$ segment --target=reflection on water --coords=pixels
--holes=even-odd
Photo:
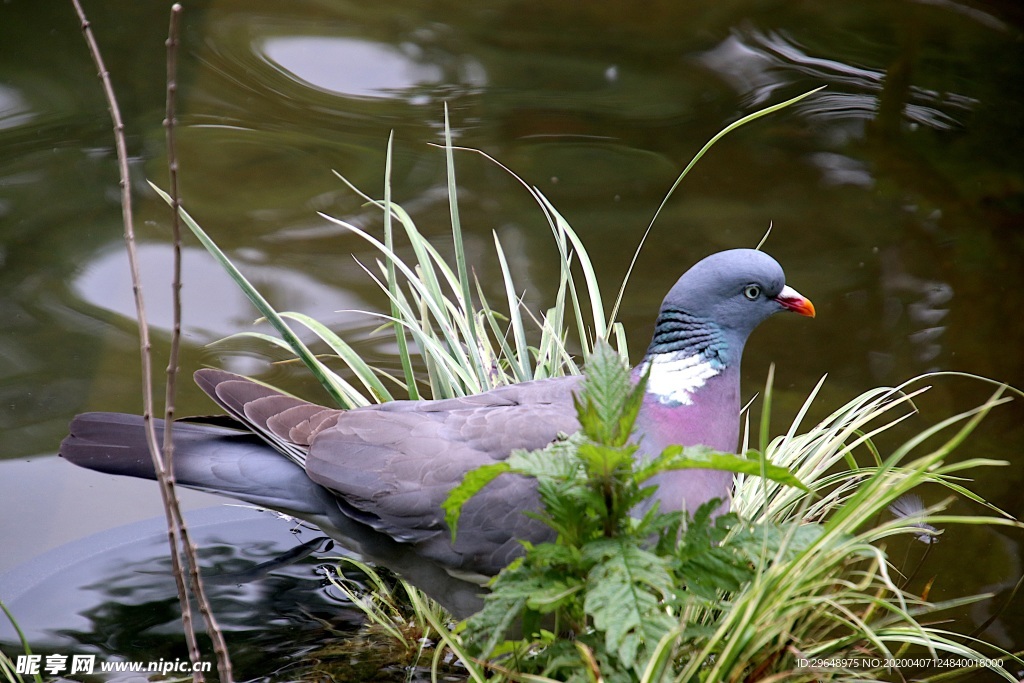
[[[858,159],[832,152],[818,152],[808,155],[808,159],[821,170],[823,177],[823,182],[828,185],[852,185],[867,188],[873,187],[875,182],[866,164]]]
[[[438,83],[442,77],[442,71],[434,65],[417,63],[414,58],[420,56],[409,46],[393,47],[359,39],[300,36],[270,38],[254,49],[265,54],[269,61],[306,84],[325,91],[344,95],[385,97],[390,91],[401,91],[417,85]],[[402,49],[415,52],[413,56],[404,54]]]
[[[887,74],[886,70],[873,70],[835,60],[810,55],[789,36],[776,32],[763,33],[756,30],[736,31],[716,47],[699,57],[704,64],[720,73],[745,98],[748,109],[766,105],[776,92],[795,82],[815,82],[827,85],[829,89],[797,104],[796,108],[810,120],[833,124],[844,119],[871,120],[877,116]],[[903,115],[907,121],[937,130],[951,130],[960,125],[956,116],[967,113],[979,103],[977,99],[956,93],[940,92],[911,85],[908,98],[903,107]]]
[[[884,308],[884,323],[891,331],[902,326],[905,338],[910,341],[911,360],[921,373],[949,369],[936,363],[942,351],[942,337],[947,328],[942,323],[948,314],[954,293],[951,285],[943,282],[924,280],[905,272],[897,254],[887,251],[881,255],[883,292],[885,297]],[[888,367],[877,369],[877,377],[885,377],[890,373],[895,359],[890,355],[881,354],[883,361]]]
[[[185,311],[184,332],[194,343],[208,344],[251,327],[254,317],[251,304],[227,273],[200,248],[183,248],[182,253],[183,268],[188,274],[182,290],[182,306]],[[318,319],[331,321],[332,328],[351,329],[363,322],[358,315],[338,316],[336,312],[367,310],[369,306],[352,293],[329,286],[300,272],[252,261],[242,252],[236,262],[245,272],[247,279],[262,291],[272,293],[280,310],[302,311]],[[83,302],[127,318],[133,317],[135,309],[127,268],[127,256],[121,245],[113,245],[85,266],[71,284],[73,291]],[[173,318],[170,298],[163,290],[172,273],[169,246],[164,244],[140,244],[137,251],[144,288],[153,295],[147,301],[148,320],[155,328],[169,332]]]
[[[108,531],[57,549],[0,577],[5,600],[37,653],[94,654],[101,661],[142,661],[187,659],[176,590],[167,555],[163,518]],[[188,514],[190,529],[200,546],[200,561],[215,614],[228,639],[239,680],[262,679],[278,671],[307,665],[301,655],[326,640],[357,629],[363,617],[323,577],[320,564],[333,564],[340,552],[310,532],[293,538],[290,524],[273,516],[233,507],[219,507]],[[5,619],[0,625],[0,640],[10,652],[18,639]]]
[[[29,123],[33,116],[30,106],[16,89],[0,84],[0,129],[17,127]]]

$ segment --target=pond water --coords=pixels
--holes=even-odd
[[[446,102],[456,144],[483,150],[545,193],[587,243],[606,292],[612,297],[658,204],[682,168],[713,134],[745,114],[823,85],[828,87],[799,104],[729,134],[699,163],[659,216],[628,284],[621,314],[635,359],[643,352],[660,299],[682,271],[705,254],[725,248],[756,245],[772,224],[766,248],[785,266],[789,283],[815,302],[818,319],[774,319],[757,331],[746,350],[743,393],[758,393],[773,362],[776,366],[776,429],[781,431],[821,376],[829,375],[810,417],[821,417],[862,391],[936,370],[962,371],[1024,386],[1024,317],[1018,311],[1024,280],[1024,11],[1013,1],[574,3],[511,2],[379,3],[213,0],[186,4],[181,61],[179,150],[183,204],[279,309],[300,310],[329,324],[379,366],[396,369],[394,350],[372,319],[345,310],[382,310],[387,302],[360,266],[376,258],[365,242],[317,215],[321,211],[379,232],[381,219],[331,172],[337,171],[370,195],[381,195],[387,137],[394,132],[393,197],[443,249],[450,234],[441,133]],[[87,410],[139,411],[138,350],[122,234],[110,118],[70,4],[13,2],[0,5],[0,533],[0,573],[40,557],[59,574],[48,606],[27,598],[18,604],[36,651],[157,659],[178,647],[171,594],[146,579],[162,562],[115,528],[160,514],[154,487],[78,470],[54,456],[72,415]],[[167,185],[162,123],[168,6],[119,0],[87,6],[125,115],[147,295],[159,353],[166,353],[170,317],[168,216],[145,180]],[[456,155],[462,222],[473,267],[492,301],[502,290],[491,234],[499,235],[528,302],[538,309],[553,298],[558,265],[547,223],[519,181],[478,154]],[[254,375],[322,402],[312,382],[260,344],[207,345],[251,324],[257,315],[202,248],[186,239],[183,370],[212,365]],[[284,633],[313,633],[334,597],[320,591],[315,566],[326,554],[278,573],[252,596],[225,591],[228,629],[247,633],[238,678],[267,677],[312,644],[296,637],[294,651],[278,651]],[[982,528],[950,528],[918,574],[937,598],[991,590],[996,598],[953,615],[967,633],[1007,601],[1024,561],[1021,532]],[[998,408],[956,457],[1000,457],[1011,465],[971,472],[973,490],[1017,518],[1024,516],[1024,402]],[[939,378],[922,402],[917,429],[980,404],[993,388],[979,382]],[[296,543],[288,531],[254,550],[214,523],[206,536],[217,564],[240,565]],[[1009,650],[1024,648],[1024,598],[1017,596],[983,635]],[[67,545],[95,535],[111,547],[77,573]],[[202,415],[213,408],[199,390],[182,381],[177,413]],[[221,500],[195,493],[187,505],[205,509]],[[0,624],[0,642],[13,653],[9,631]],[[941,500],[942,491],[924,489],[926,502]],[[957,500],[953,511],[980,510]]]

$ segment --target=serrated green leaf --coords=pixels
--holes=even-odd
[[[641,483],[658,474],[670,471],[689,469],[714,469],[752,476],[763,476],[769,480],[808,491],[810,490],[787,468],[769,463],[764,463],[754,458],[721,452],[702,446],[685,447],[679,446],[670,446],[658,457],[648,463],[637,471],[636,480]],[[747,452],[757,454],[756,450]]]
[[[623,431],[625,407],[633,408],[630,400],[633,394],[629,370],[615,351],[605,341],[599,341],[588,359],[585,371],[586,376],[577,405],[577,411],[583,433],[595,442],[612,446],[622,445],[629,438],[629,429]],[[632,428],[632,421],[627,426]]]
[[[618,473],[622,473],[633,465],[633,455],[636,449],[635,447],[625,448],[617,448],[588,442],[578,445],[577,455],[584,464],[587,472],[591,477],[606,478],[611,477]]]
[[[617,538],[598,541],[587,545],[583,550],[584,557],[590,557],[599,561],[588,575],[584,608],[598,630],[604,633],[604,644],[608,651],[616,653],[625,667],[632,668],[642,647],[656,645],[664,634],[675,626],[675,622],[661,607],[661,600],[673,593],[673,583],[664,559],[640,547],[636,543]]]
[[[582,437],[578,435],[571,435],[563,439],[558,439],[542,449],[531,451],[519,449],[513,451],[507,461],[514,473],[539,478],[573,479],[581,474],[579,462],[575,455],[576,449],[582,441]]]
[[[502,474],[510,470],[510,464],[506,461],[482,466],[467,473],[461,482],[451,490],[442,505],[445,512],[445,520],[451,531],[452,542],[455,543],[458,522],[464,504],[488,484]]]

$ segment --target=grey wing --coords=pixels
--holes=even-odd
[[[472,469],[507,458],[514,449],[540,449],[563,433],[572,433],[579,429],[572,403],[572,393],[578,389],[580,378],[572,377],[519,384],[465,398],[426,402],[398,402],[348,412],[314,437],[306,463],[307,473],[316,482],[339,493],[355,518],[399,541],[416,545],[420,554],[453,569],[493,575],[521,552],[520,540],[543,541],[552,537],[548,527],[522,513],[540,508],[533,480],[515,475],[502,475],[469,501],[463,509],[456,542],[453,547],[441,506],[451,489]]]

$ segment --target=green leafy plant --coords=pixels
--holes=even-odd
[[[483,610],[466,621],[463,638],[485,658],[509,652],[536,672],[571,680],[585,680],[591,660],[605,680],[637,680],[649,665],[653,648],[677,629],[681,615],[692,604],[725,606],[717,601],[722,591],[735,591],[754,578],[753,561],[766,544],[778,550],[779,530],[741,525],[735,514],[715,515],[723,501],[709,501],[691,519],[683,512],[662,513],[650,500],[655,488],[646,484],[657,474],[678,469],[711,468],[750,473],[763,469],[766,477],[784,484],[801,486],[786,469],[703,448],[670,447],[649,462],[637,459],[632,433],[647,381],[632,382],[628,368],[613,350],[599,343],[589,359],[583,390],[575,401],[581,432],[539,451],[515,451],[507,461],[477,469],[448,497],[447,520],[455,535],[461,505],[500,474],[512,473],[536,478],[543,510],[536,514],[558,535],[554,542],[526,547],[526,554],[503,571],[493,583]],[[505,640],[510,629],[521,628],[528,639]],[[808,526],[800,539],[807,542],[818,527]],[[547,647],[532,652],[537,638],[547,639]],[[557,639],[560,633],[574,633],[574,641]],[[541,624],[553,629],[543,634]]]

